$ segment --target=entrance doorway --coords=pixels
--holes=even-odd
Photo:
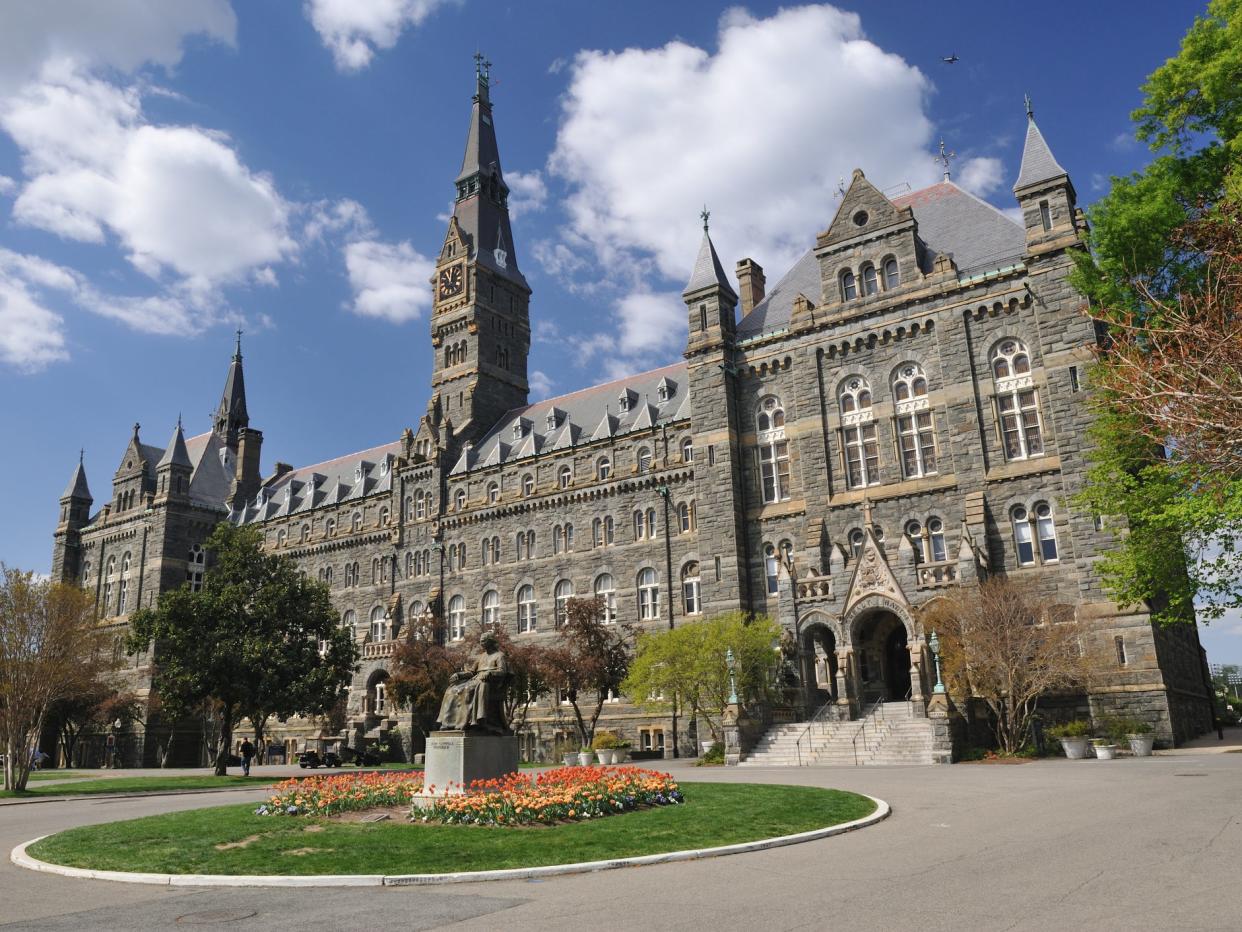
[[[818,702],[833,701],[837,698],[837,668],[836,639],[831,629],[824,625],[818,624],[808,628],[803,636],[803,673],[804,683],[815,690],[819,697]]]
[[[906,628],[898,616],[888,611],[881,611],[867,616],[858,623],[856,640],[863,699],[869,703],[879,700],[898,701],[908,698],[911,692],[910,663]]]

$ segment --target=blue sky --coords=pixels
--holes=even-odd
[[[515,249],[533,289],[532,385],[539,396],[574,390],[612,373],[650,368],[677,359],[685,338],[679,294],[697,249],[700,205],[711,206],[713,237],[727,265],[752,255],[775,281],[833,216],[836,182],[860,166],[881,188],[898,191],[937,180],[933,154],[941,137],[955,153],[954,178],[1003,208],[1011,208],[1028,92],[1045,135],[1087,204],[1103,192],[1109,175],[1139,168],[1149,155],[1132,140],[1129,118],[1145,76],[1172,53],[1203,3],[1125,4],[1043,4],[1041,22],[1029,4],[896,2],[780,8],[776,4],[521,2],[470,0],[323,0],[231,4],[226,0],[53,0],[0,8],[0,399],[0,482],[11,492],[0,539],[0,561],[46,572],[58,497],[83,446],[92,490],[101,501],[135,420],[148,442],[164,445],[180,412],[192,434],[205,430],[223,383],[235,328],[242,327],[251,422],[265,432],[264,462],[309,463],[389,440],[424,413],[431,357],[427,329],[429,259],[441,243],[473,93],[473,53],[480,48],[494,62],[492,95],[506,178],[513,189]],[[1214,660],[1242,660],[1242,622],[1232,621],[1206,636]]]

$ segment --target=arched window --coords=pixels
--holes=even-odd
[[[500,493],[500,485],[496,482],[490,482],[487,487],[487,500],[489,504],[495,504],[499,501]]]
[[[385,712],[387,707],[386,696],[386,682],[382,679],[376,681],[373,687],[373,707],[374,711],[377,715]]]
[[[856,558],[860,556],[862,551],[865,537],[864,532],[857,528],[850,531],[847,538],[850,554],[852,558]]]
[[[116,561],[115,557],[109,557],[105,566],[105,580],[103,588],[103,610],[105,615],[112,615],[113,578],[116,570]]]
[[[405,554],[405,577],[408,579],[414,577],[414,554],[412,551]]]
[[[648,508],[645,515],[646,533],[647,537],[651,539],[655,538],[657,534],[656,525],[656,512],[654,508]]]
[[[685,615],[693,615],[700,614],[702,610],[699,566],[698,562],[690,562],[682,570],[683,609]]]
[[[767,544],[764,549],[764,562],[767,594],[777,594],[779,590],[779,562],[776,549],[772,544]]]
[[[634,511],[634,535],[636,541],[645,538],[645,520],[643,510]]]
[[[898,264],[896,259],[890,257],[883,262],[883,277],[885,290],[890,290],[895,288],[900,284],[899,269]]]
[[[347,630],[352,638],[354,636],[356,627],[356,617],[355,612],[351,609],[344,612],[341,618],[341,627]]]
[[[912,363],[901,366],[894,374],[892,385],[894,399],[896,403],[896,419],[903,478],[913,478],[936,472],[936,456],[934,423],[927,396],[927,381],[920,366]]]
[[[905,528],[905,534],[909,539],[913,549],[914,558],[916,564],[925,562],[927,560],[925,543],[922,532],[922,527],[918,521],[909,521]]]
[[[565,550],[568,552],[572,552],[574,548],[574,528],[571,523],[567,523],[564,527],[564,538]]]
[[[410,604],[408,615],[411,621],[415,621],[421,618],[425,610],[424,603],[418,600],[414,600]]]
[[[1045,563],[1058,561],[1058,545],[1055,527],[1051,509],[1047,502],[1037,502],[1034,509],[1041,559]]]
[[[650,471],[652,464],[652,453],[649,448],[643,447],[639,449],[637,456],[637,466],[640,473]]]
[[[864,378],[856,376],[848,379],[843,383],[838,395],[843,426],[842,431],[842,443],[844,451],[846,480],[849,487],[856,488],[879,483],[879,450],[877,430],[872,409],[872,398],[868,382]]]
[[[570,488],[572,480],[572,469],[567,465],[563,465],[558,471],[558,486],[561,490]]]
[[[597,577],[594,584],[594,593],[596,597],[602,600],[604,611],[603,623],[610,624],[616,622],[616,605],[615,588],[613,577],[605,572]]]
[[[849,270],[845,270],[840,277],[840,287],[843,300],[854,300],[857,296],[857,286],[854,274]]]
[[[300,541],[303,545],[308,542],[310,538],[311,528],[309,524],[302,524],[300,531]]]
[[[414,500],[413,496],[406,496],[404,500],[403,512],[405,520],[409,521],[414,519]]]
[[[876,270],[874,266],[870,264],[866,264],[861,268],[861,273],[864,295],[875,295],[878,291],[878,280]]]
[[[535,549],[536,536],[534,530],[527,530],[525,537],[525,542],[526,554],[528,559],[534,559],[536,555],[536,547]]]
[[[372,559],[372,571],[371,576],[372,584],[377,585],[382,582],[382,563],[381,559],[377,557]]]
[[[525,547],[526,541],[525,532],[519,531],[515,536],[516,559],[520,561],[526,558],[526,549]]]
[[[785,413],[780,399],[774,396],[767,396],[760,401],[756,417],[758,456],[762,498],[765,504],[790,499],[790,465],[788,443],[785,434]]]
[[[1009,339],[1001,341],[993,350],[991,363],[996,392],[996,411],[1001,431],[1005,456],[1008,460],[1022,459],[1043,454],[1044,448],[1037,390],[1033,386],[1029,354],[1024,344],[1016,340]]]
[[[525,474],[522,478],[521,482],[522,494],[525,498],[534,494],[534,481],[533,476],[529,474]]]
[[[190,549],[187,560],[187,566],[186,579],[192,592],[197,592],[202,589],[205,566],[205,552],[200,544],[195,544]]]
[[[335,535],[336,527],[336,520],[333,518],[328,518],[325,523],[325,537],[330,538]]]
[[[323,580],[330,588],[332,584],[334,572],[332,567],[329,566],[324,569],[323,574]]]
[[[357,511],[351,515],[351,529],[353,532],[357,532],[361,530],[362,526],[363,517],[361,512]]]
[[[455,493],[454,500],[456,510],[461,511],[465,509],[467,497],[466,492],[464,488],[458,488]]]
[[[931,553],[931,561],[940,562],[947,560],[947,551],[943,523],[938,517],[929,518],[927,525],[928,536]]]
[[[117,614],[125,614],[128,609],[128,602],[129,580],[127,576],[122,576],[119,582],[119,590],[117,610]]]
[[[370,612],[370,634],[372,642],[378,642],[387,640],[388,625],[383,606],[375,605]]]
[[[1014,507],[1011,511],[1011,519],[1013,527],[1015,543],[1019,565],[1033,565],[1035,560],[1032,529],[1027,509],[1020,505]]]
[[[568,613],[567,602],[574,594],[572,582],[568,580],[561,580],[556,583],[554,590],[555,606],[555,622],[557,626],[564,626],[568,621]]]
[[[611,465],[610,461],[606,456],[597,461],[596,468],[597,481],[606,481],[610,479],[611,473]]]
[[[560,554],[563,549],[563,529],[561,525],[555,525],[553,532],[553,550],[554,554]]]
[[[689,503],[683,502],[678,505],[677,514],[678,512],[679,533],[687,533],[691,531],[693,527],[693,511],[692,507]]]
[[[449,603],[449,638],[453,641],[463,640],[465,636],[465,601],[462,595],[454,595]]]
[[[389,523],[390,515],[390,511],[388,507],[381,507],[379,511],[378,518],[377,527],[382,528],[386,527]]]
[[[500,623],[499,606],[499,594],[494,590],[490,590],[483,595],[481,606],[481,620],[483,628],[497,629]]]
[[[603,520],[603,540],[605,546],[613,544],[615,535],[615,525],[612,516],[605,516]]]
[[[519,590],[517,595],[518,609],[518,630],[520,634],[537,631],[537,606],[533,586],[524,584]]]
[[[467,563],[467,552],[466,545],[463,541],[457,544],[457,563],[458,569],[465,570]]]
[[[427,514],[428,498],[420,489],[415,496],[415,517],[420,520],[425,518]]]
[[[492,555],[493,563],[501,563],[501,540],[499,536],[493,536],[492,541]]]
[[[691,437],[686,437],[681,442],[681,454],[683,463],[690,463],[694,461],[693,448],[693,441]]]
[[[659,588],[655,571],[649,567],[639,572],[637,580],[639,619],[643,620],[653,620],[659,618]]]

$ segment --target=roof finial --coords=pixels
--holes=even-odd
[[[235,346],[234,361],[241,361],[241,339],[243,332],[243,330],[239,328],[235,333],[236,341]]]
[[[80,449],[79,465],[82,466],[84,465],[84,447]]]
[[[700,214],[703,224],[704,233],[708,233],[709,225],[710,213],[705,204]]]
[[[180,411],[178,417],[177,423],[177,427],[178,431],[182,431],[182,416]]]
[[[946,150],[946,145],[943,139],[940,142],[938,155],[934,157],[934,160],[940,162],[943,167],[943,178],[945,181],[949,180],[951,175],[950,168],[950,161],[957,157],[955,152]]]
[[[140,422],[135,422],[133,426],[133,439],[136,443],[139,439]]]
[[[1024,94],[1024,100],[1026,113],[1028,120],[1033,121],[1033,107],[1031,98],[1029,94]]]

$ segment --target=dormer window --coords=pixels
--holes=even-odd
[[[660,402],[663,403],[669,401],[675,393],[675,385],[667,379],[662,379],[657,388],[657,395]]]
[[[381,476],[387,475],[389,468],[389,462],[386,458],[380,462],[379,467],[379,471]]]
[[[557,411],[550,411],[546,417],[546,430],[550,432],[556,429],[559,425],[559,419]]]
[[[355,482],[360,481],[362,477],[362,469],[361,465],[355,466],[354,474],[354,478]]]
[[[494,256],[496,263],[501,269],[505,269],[507,266],[507,252],[504,248],[497,247],[494,251]]]
[[[618,405],[620,413],[626,413],[630,410],[631,402],[630,392],[628,390],[622,392],[618,397]]]
[[[512,438],[515,440],[520,440],[524,435],[524,428],[522,422],[519,420],[514,423],[512,430]]]

